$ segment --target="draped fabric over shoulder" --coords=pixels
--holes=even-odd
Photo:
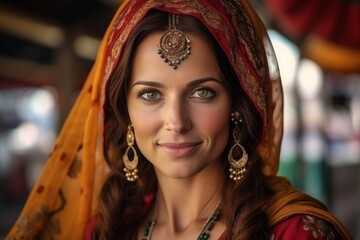
[[[288,216],[301,211],[309,211],[319,216],[326,217],[346,239],[351,238],[341,224],[322,209],[322,205],[298,192],[293,191],[286,182],[275,177],[278,167],[283,127],[283,94],[277,62],[265,27],[256,13],[245,0],[222,0],[216,1],[194,0],[137,0],[133,1],[124,1],[116,13],[107,30],[100,47],[96,61],[60,133],[53,150],[20,215],[6,239],[81,239],[89,221],[97,212],[99,192],[108,170],[103,156],[103,117],[104,85],[111,75],[118,60],[125,42],[133,29],[151,9],[194,16],[204,24],[213,35],[227,56],[238,77],[240,84],[254,104],[264,120],[262,141],[257,149],[264,162],[263,171],[269,178],[269,185],[275,184],[272,188],[279,192],[270,202],[268,211],[271,224],[275,224]]]

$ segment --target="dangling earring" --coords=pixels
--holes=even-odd
[[[135,138],[134,134],[132,130],[132,126],[131,123],[128,127],[128,130],[126,135],[126,139],[128,147],[127,148],[123,156],[123,161],[125,166],[123,170],[126,173],[127,181],[134,182],[138,177],[137,173],[138,171],[137,167],[138,163],[138,156],[134,147],[133,147],[135,139]],[[133,153],[133,156],[131,161],[129,155],[130,149]]]
[[[239,112],[235,111],[236,112],[231,113],[231,121],[235,123],[235,127],[232,133],[233,135],[234,140],[234,144],[231,148],[228,155],[228,159],[230,166],[229,170],[230,172],[230,179],[237,181],[243,178],[244,173],[246,172],[246,168],[245,166],[248,160],[248,156],[246,152],[244,147],[240,144],[240,140],[239,138],[240,132],[238,125],[239,125],[241,121]],[[240,158],[239,154],[239,151],[241,151],[242,155]]]

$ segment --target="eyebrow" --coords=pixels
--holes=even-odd
[[[223,85],[223,82],[220,80],[213,77],[205,77],[207,78],[196,79],[190,82],[186,85],[187,88],[202,84],[202,83],[210,81],[213,81]],[[161,88],[165,88],[165,85],[161,83],[153,81],[145,81],[141,80],[136,82],[130,87],[132,88],[137,85],[145,85],[151,87]]]

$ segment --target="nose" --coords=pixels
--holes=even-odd
[[[188,108],[186,102],[182,101],[178,99],[175,99],[167,102],[165,110],[164,115],[165,122],[164,120],[165,130],[173,132],[177,134],[182,133],[189,131],[192,127],[192,123],[190,119],[191,118],[189,113],[190,113]]]

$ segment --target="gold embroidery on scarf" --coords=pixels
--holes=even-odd
[[[262,45],[261,39],[258,38],[254,31],[254,28],[247,13],[244,9],[240,2],[226,0],[221,2],[228,13],[233,23],[238,36],[242,36],[239,39],[241,43],[245,46],[245,50],[259,77],[263,82],[261,83],[257,82],[256,78],[249,72],[248,68],[244,63],[243,59],[237,54],[235,57],[235,62],[237,66],[241,66],[241,71],[244,75],[242,80],[244,80],[248,90],[251,97],[257,104],[262,110],[265,110],[265,97],[264,90],[262,86],[266,84],[266,77],[265,70],[266,72],[265,61],[266,61],[265,56],[260,46]]]
[[[104,71],[104,80],[107,81],[110,75],[114,69],[119,57],[122,48],[126,39],[127,39],[130,32],[134,27],[135,24],[139,21],[140,17],[144,14],[146,10],[150,9],[150,7],[154,7],[163,5],[168,2],[165,0],[159,1],[161,0],[149,0],[144,3],[134,14],[131,18],[130,21],[125,23],[125,18],[132,9],[134,2],[130,2],[123,11],[117,18],[111,33],[110,34],[107,45],[111,50],[108,57],[107,55],[106,63]],[[118,32],[120,34],[117,36]]]
[[[225,0],[227,1],[222,1],[225,9],[231,17],[234,24],[235,29],[238,35],[242,36],[241,41],[246,48],[247,53],[252,62],[256,68],[260,77],[265,78],[265,57],[260,46],[262,45],[262,39],[259,39],[256,34],[253,26],[247,12],[244,9],[240,2]],[[240,10],[240,14],[238,11],[235,10]]]
[[[115,33],[119,33],[121,34],[123,32],[120,30],[127,25],[124,25],[126,19],[125,16],[126,16],[131,12],[134,5],[134,2],[129,2],[126,6],[120,13],[117,17],[115,21],[108,39],[107,45],[110,46],[113,41],[113,40]]]
[[[105,62],[104,77],[105,82],[108,79],[114,68],[114,66],[117,62],[118,59],[125,40],[127,38],[130,31],[138,19],[143,13],[146,8],[147,4],[146,4],[135,13],[135,17],[132,17],[129,22],[125,24],[125,18],[132,9],[134,2],[130,2],[122,12],[117,18],[108,39],[107,45],[110,49],[110,52]],[[120,32],[118,37],[116,34]],[[114,38],[116,38],[115,40],[114,42]]]
[[[304,227],[303,227],[305,231],[310,231],[315,239],[322,237],[327,240],[333,240],[335,239],[335,235],[331,227],[324,221],[318,218],[309,215],[305,215],[301,217],[304,224]]]

